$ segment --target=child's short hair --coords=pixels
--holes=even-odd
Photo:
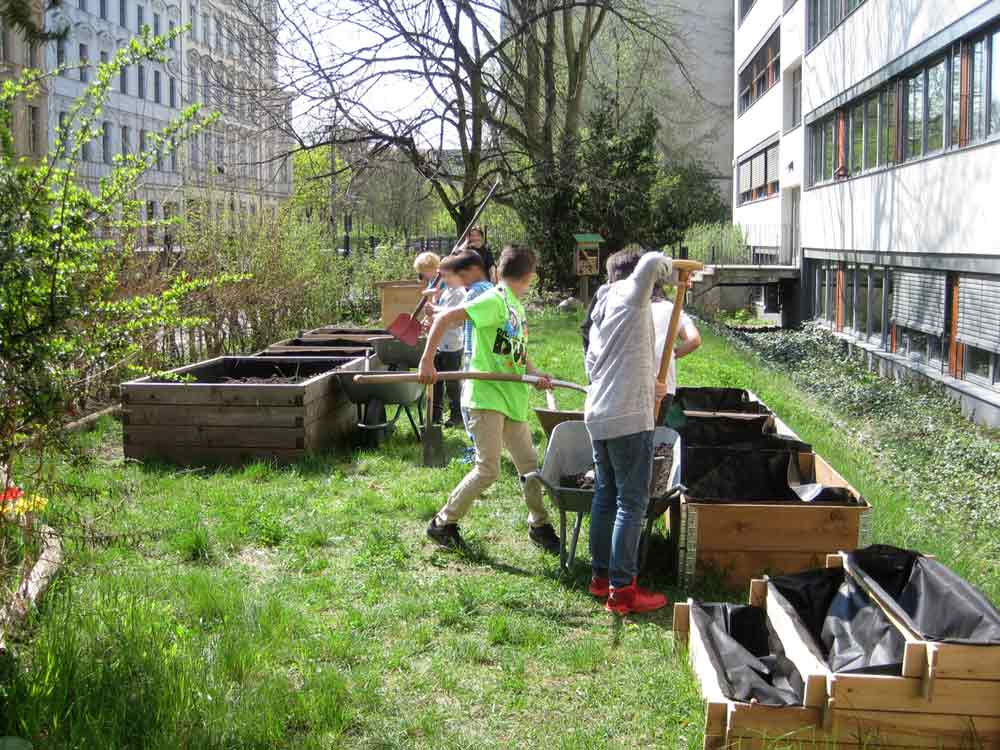
[[[466,238],[474,232],[479,234],[485,240],[485,233],[483,227],[480,225],[476,225],[471,227],[470,227],[466,233]]]
[[[441,262],[439,268],[444,271],[454,272],[458,272],[470,269],[476,267],[485,272],[485,265],[479,253],[471,250],[464,250],[460,252],[446,257]]]
[[[609,284],[627,278],[634,271],[643,252],[640,246],[632,244],[617,252],[612,254],[606,261],[606,267]]]
[[[537,263],[535,252],[527,246],[515,244],[511,244],[504,247],[498,265],[498,272],[501,279],[520,279],[535,271]]]
[[[441,259],[437,254],[428,251],[420,253],[414,258],[413,267],[416,272],[436,271],[440,265]]]

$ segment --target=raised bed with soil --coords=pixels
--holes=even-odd
[[[334,357],[319,358],[239,357],[224,356],[172,370],[160,377],[150,376],[122,384],[124,456],[137,460],[159,460],[185,465],[242,464],[256,459],[287,463],[352,441],[356,427],[353,405],[347,398],[335,374],[343,370],[363,370],[364,358]]]
[[[360,343],[344,346],[342,341],[339,345],[334,337],[330,341],[317,337],[312,339],[294,338],[280,341],[270,345],[264,350],[258,352],[253,356],[276,357],[374,357],[374,349],[366,344]],[[378,365],[372,362],[371,369],[378,369]]]

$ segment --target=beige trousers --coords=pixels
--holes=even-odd
[[[437,515],[438,524],[456,523],[469,512],[472,503],[499,478],[502,448],[506,447],[512,458],[519,475],[522,476],[537,469],[537,456],[528,423],[509,419],[501,412],[490,410],[470,409],[468,427],[474,438],[476,453],[476,464],[451,493],[446,504]],[[536,481],[522,486],[526,504],[529,510],[528,520],[529,526],[536,527],[549,523],[549,515],[544,505],[540,486]]]

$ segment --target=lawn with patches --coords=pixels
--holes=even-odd
[[[420,469],[420,448],[404,430],[381,451],[319,457],[284,470],[257,463],[238,470],[208,471],[122,464],[118,424],[106,421],[98,432],[80,438],[96,461],[83,469],[67,461],[55,473],[76,491],[52,497],[48,519],[68,534],[70,562],[13,657],[4,664],[2,734],[23,736],[46,748],[551,748],[700,747],[703,719],[695,684],[670,635],[670,610],[620,623],[587,595],[586,535],[581,541],[582,558],[569,580],[559,577],[557,561],[534,548],[527,539],[526,514],[513,467],[505,458],[502,479],[477,503],[462,527],[472,551],[463,557],[437,550],[424,537],[424,527],[467,468],[453,461],[446,469]],[[708,332],[704,348],[681,364],[682,383],[749,387],[758,393],[874,502],[880,539],[891,542],[903,490],[882,474],[875,453],[826,405]],[[550,314],[532,322],[530,350],[540,366],[563,378],[584,382],[577,319]],[[446,429],[449,455],[459,455],[465,435]],[[560,391],[561,406],[580,408],[582,395]],[[674,599],[713,592],[682,592],[653,580]]]

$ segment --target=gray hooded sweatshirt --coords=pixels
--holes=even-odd
[[[585,363],[587,374],[591,382],[585,404],[585,421],[592,440],[607,440],[655,429],[654,384],[659,366],[655,359],[655,338],[651,307],[651,296],[654,284],[668,279],[672,271],[672,261],[660,253],[647,253],[641,257],[633,273],[628,278],[599,288],[592,314],[593,323]]]

